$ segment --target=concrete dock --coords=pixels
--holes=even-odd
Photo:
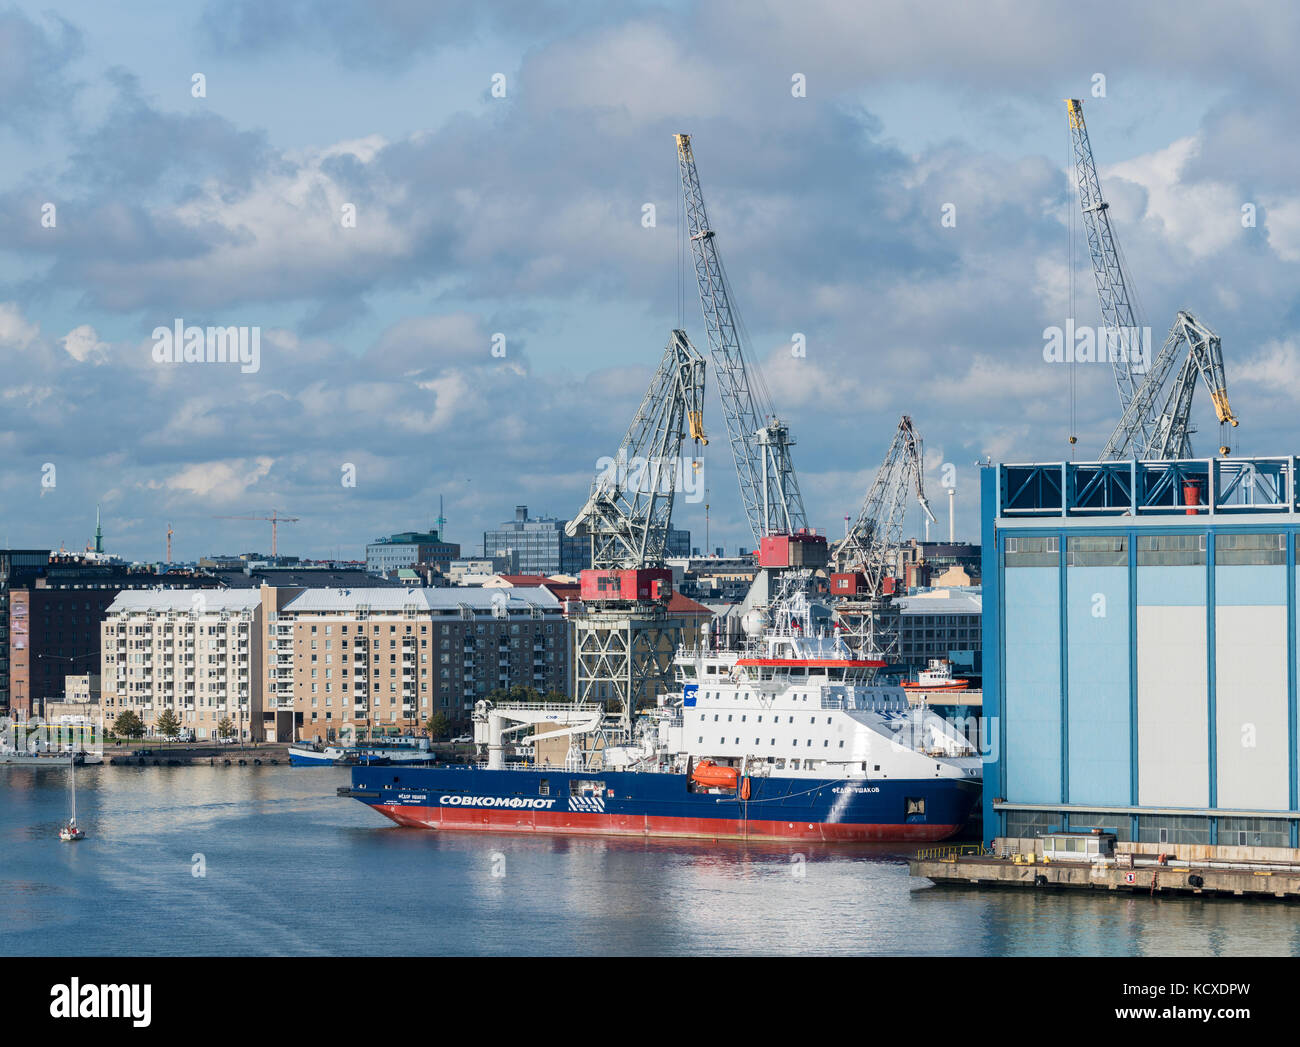
[[[1300,862],[1291,850],[1276,848],[1187,848],[1118,842],[1113,856],[1074,860],[1044,856],[1039,840],[997,839],[991,849],[972,844],[923,849],[909,863],[911,875],[924,878],[941,887],[1099,890],[1147,894],[1229,897],[1300,901]],[[1237,854],[1232,852],[1280,852],[1263,857],[1257,853]],[[1180,855],[1179,850],[1204,853]]]

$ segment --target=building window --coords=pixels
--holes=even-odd
[[[1286,565],[1285,535],[1281,534],[1216,534],[1215,539],[1215,557],[1216,565],[1230,566],[1235,565]]]
[[[1206,564],[1206,534],[1184,534],[1180,535],[1140,535],[1137,539],[1137,566],[1197,566]]]
[[[1117,566],[1126,567],[1128,563],[1128,538],[1125,534],[1117,536],[1073,536],[1067,538],[1067,566],[1075,567],[1098,566]]]
[[[1030,536],[1028,537],[1006,537],[1005,542],[1004,567],[1059,566],[1059,536]]]

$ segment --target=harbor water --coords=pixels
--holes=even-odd
[[[906,845],[846,846],[722,843],[438,832],[400,828],[356,801],[338,798],[334,790],[350,780],[347,768],[240,767],[90,767],[77,770],[77,809],[87,840],[62,844],[56,831],[68,812],[67,771],[0,766],[0,955],[344,955],[831,954],[999,956],[1006,955],[1300,955],[1300,924],[1278,905],[1105,894],[945,890],[908,877]]]

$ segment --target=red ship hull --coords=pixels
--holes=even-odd
[[[863,824],[798,822],[745,819],[660,817],[626,814],[600,814],[563,811],[497,810],[457,807],[443,808],[419,805],[370,804],[376,810],[404,827],[499,832],[529,832],[571,835],[605,835],[724,839],[810,840],[828,842],[931,842],[946,839],[958,831],[961,825],[919,824]]]

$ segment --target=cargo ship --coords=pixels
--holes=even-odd
[[[929,709],[911,706],[902,688],[871,686],[876,672],[885,663],[856,657],[836,632],[815,629],[808,597],[796,592],[765,612],[752,611],[744,618],[745,639],[731,648],[712,643],[706,627],[699,647],[678,649],[673,662],[680,689],[629,725],[592,703],[477,703],[474,715],[475,740],[487,756],[482,764],[411,768],[353,766],[350,784],[338,793],[362,801],[400,825],[434,829],[770,840],[867,841],[935,841],[954,835],[966,825],[981,797],[982,761],[962,730]],[[506,762],[509,742],[531,727],[528,742],[540,761],[523,767]]]

